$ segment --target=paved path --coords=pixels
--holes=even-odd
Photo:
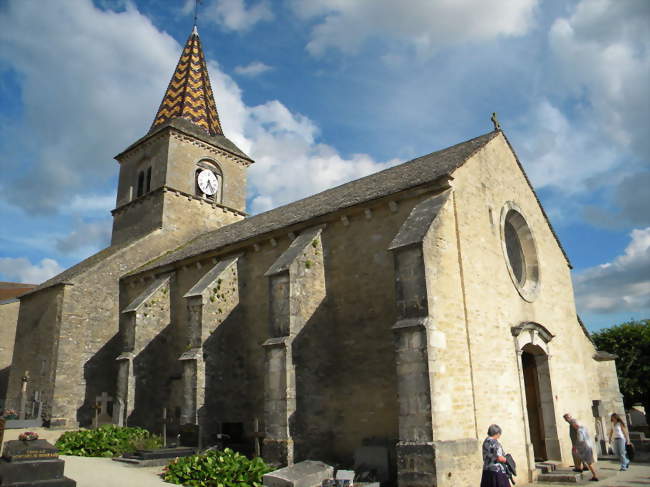
[[[581,481],[577,483],[554,483],[540,482],[533,484],[540,487],[543,486],[565,486],[588,485],[603,487],[650,487],[650,463],[632,463],[628,471],[620,472],[618,463],[610,460],[602,460],[597,463],[600,481],[596,482],[590,481],[591,475],[589,472],[585,472]]]
[[[65,475],[77,481],[77,487],[170,487],[174,485],[164,482],[159,476],[163,467],[134,467],[124,463],[113,461],[109,458],[100,458],[80,457],[63,455],[59,458],[65,459]],[[38,428],[33,430],[38,433],[40,438],[45,439],[54,444],[58,438],[64,431]],[[4,441],[16,439],[23,430],[12,430],[5,430]]]
[[[159,476],[163,467],[134,467],[124,463],[117,462],[104,458],[92,458],[68,456],[61,456],[65,461],[65,475],[76,480],[78,487],[170,487],[174,485],[162,481]],[[633,463],[628,471],[618,472],[618,463],[610,460],[602,460],[597,463],[602,481],[596,482],[589,482],[591,475],[587,472],[579,483],[540,483],[533,484],[539,487],[589,485],[601,487],[650,487],[650,463]],[[54,443],[63,431],[43,429],[39,428],[35,430],[40,437]],[[5,435],[5,441],[16,439],[21,430],[6,430]]]
[[[77,487],[170,487],[175,484],[165,483],[159,476],[163,467],[134,467],[124,463],[116,462],[106,458],[98,458],[61,456],[65,461],[65,475],[77,481]]]

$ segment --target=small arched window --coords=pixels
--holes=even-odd
[[[148,193],[151,189],[151,182],[152,168],[150,167],[147,168],[146,177],[146,192]]]

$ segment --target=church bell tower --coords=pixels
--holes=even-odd
[[[247,167],[254,162],[223,134],[197,29],[195,26],[187,41],[149,132],[116,157],[120,168],[116,207],[113,211],[112,245],[119,244],[145,235],[159,229],[187,234],[188,238],[239,220],[245,216]]]

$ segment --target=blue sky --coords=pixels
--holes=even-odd
[[[257,161],[250,173],[248,210],[253,214],[490,131],[490,112],[495,111],[529,175],[574,266],[573,274],[579,312],[592,331],[631,318],[650,316],[650,2],[643,0],[516,1],[465,0],[460,2],[372,0],[202,0],[198,24],[225,133]],[[51,0],[0,0],[0,280],[39,282],[108,245],[118,166],[112,157],[147,132],[192,25],[193,1]]]

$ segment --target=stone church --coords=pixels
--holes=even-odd
[[[89,426],[96,397],[105,391],[114,399],[114,423],[145,426],[159,432],[163,407],[178,424],[199,424],[208,444],[216,433],[237,431],[244,442],[263,435],[263,457],[283,465],[311,459],[351,466],[356,449],[364,445],[384,445],[389,453],[390,475],[401,486],[478,486],[481,468],[480,446],[491,422],[503,427],[502,444],[519,461],[521,485],[535,477],[535,461],[550,460],[571,464],[570,441],[562,414],[569,411],[596,432],[604,414],[623,410],[613,356],[597,351],[576,313],[569,261],[507,137],[500,129],[250,218],[245,212],[247,169],[254,162],[223,134],[198,33],[193,29],[148,134],[116,156],[120,170],[111,246],[21,296],[6,404],[18,397],[27,371],[27,395],[40,395],[51,427]]]

